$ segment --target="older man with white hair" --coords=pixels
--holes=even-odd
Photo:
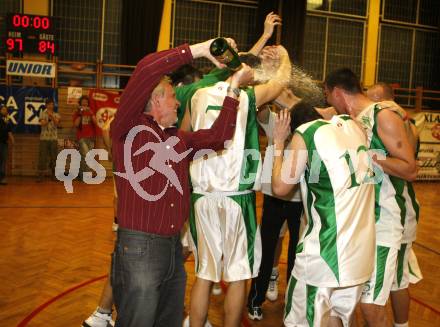
[[[181,131],[173,126],[177,119],[178,102],[170,82],[164,75],[199,57],[205,57],[220,65],[209,53],[210,40],[190,46],[185,45],[172,49],[148,55],[139,62],[121,98],[120,106],[111,128],[111,132],[118,198],[118,213],[119,229],[112,260],[111,280],[117,315],[116,326],[182,326],[186,276],[183,264],[180,231],[189,214],[190,196],[188,178],[189,163],[200,149],[221,150],[225,141],[233,138],[239,100],[232,90],[226,93],[222,102],[222,113],[210,129],[200,130],[194,133]],[[247,82],[252,76],[250,69],[245,67],[232,76],[229,85],[234,89]],[[157,164],[162,161],[164,166],[158,168]],[[234,41],[229,39],[230,45],[235,46]]]

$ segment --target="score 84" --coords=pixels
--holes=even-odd
[[[21,53],[24,52],[23,39],[21,38],[8,38],[6,41],[7,51],[13,52],[17,51]],[[41,40],[38,43],[38,52],[42,54],[51,53],[53,56],[55,53],[55,44],[53,41]],[[29,46],[30,45],[28,45],[27,50]]]
[[[49,52],[52,54],[56,53],[55,52],[55,46],[54,42],[50,41],[39,41],[38,46],[38,51],[41,53],[45,53]]]

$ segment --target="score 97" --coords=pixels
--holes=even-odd
[[[6,41],[6,43],[8,51],[12,52],[17,51],[22,52],[23,50],[23,40],[20,38],[8,38]]]

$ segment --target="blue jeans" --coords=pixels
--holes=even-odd
[[[1,143],[0,141],[0,181],[4,179],[6,175],[6,168],[8,152],[8,144],[6,143]]]
[[[145,327],[149,326],[182,327],[186,278],[186,274],[183,263],[182,248],[179,235],[169,237],[151,234],[120,228],[112,257],[111,283],[113,288],[113,296],[117,312],[116,327]]]

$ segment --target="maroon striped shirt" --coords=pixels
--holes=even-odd
[[[192,61],[192,56],[188,44],[176,48],[148,55],[139,62],[130,80],[121,97],[121,102],[111,129],[113,149],[113,158],[116,172],[128,174],[124,176],[116,176],[116,183],[118,198],[118,222],[120,227],[160,235],[175,235],[179,233],[185,221],[189,216],[190,199],[189,178],[189,164],[198,150],[211,149],[216,151],[224,148],[224,142],[232,138],[234,134],[238,101],[229,97],[225,98],[221,114],[211,128],[194,132],[185,132],[173,127],[162,130],[152,116],[144,113],[144,109],[153,89],[159,82],[162,76],[176,69],[182,65]],[[159,161],[159,170],[154,170],[154,153],[160,153],[162,158],[174,150],[177,154],[181,154],[188,150],[192,149],[186,157],[173,160],[166,160],[161,166]],[[127,135],[135,125],[142,129],[132,140],[132,147],[126,155],[125,161],[131,158],[132,168],[124,164],[124,143],[126,143]],[[174,183],[159,171],[173,171],[179,183]],[[156,151],[148,150],[136,155],[132,155],[140,148],[149,143]],[[144,169],[142,178],[136,179],[130,172],[136,174]],[[182,194],[177,190],[180,183]],[[156,195],[156,200],[150,201]]]

